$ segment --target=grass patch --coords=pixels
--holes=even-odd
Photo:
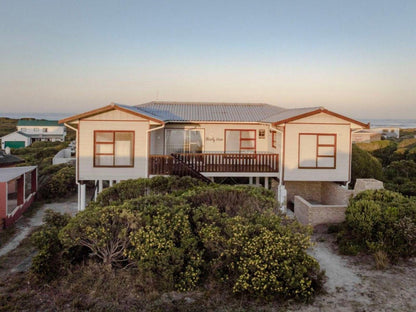
[[[11,226],[7,228],[0,231],[0,247],[4,246],[13,236],[16,232],[16,228],[15,225],[11,225]]]
[[[392,141],[388,140],[379,140],[381,141],[377,141],[366,143],[356,143],[357,146],[366,151],[371,152],[380,149],[382,149],[390,145]]]

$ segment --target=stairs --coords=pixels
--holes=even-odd
[[[179,176],[190,176],[194,178],[198,179],[208,184],[211,184],[212,182],[210,179],[203,175],[198,171],[193,168],[192,165],[188,164],[182,159],[180,155],[176,154],[171,154],[174,160],[173,167],[173,174]]]

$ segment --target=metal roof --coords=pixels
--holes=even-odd
[[[278,122],[295,117],[301,115],[309,113],[320,109],[322,107],[308,107],[304,108],[288,109],[276,114],[269,116],[266,118],[261,121],[268,122]]]
[[[63,127],[63,125],[60,125],[57,120],[26,120],[20,119],[17,124],[17,126],[56,126]]]
[[[24,160],[16,156],[10,154],[6,154],[4,151],[0,151],[0,167],[8,165],[11,165],[19,163],[24,162]]]
[[[4,168],[0,168],[0,182],[8,182],[17,178],[23,174],[30,172],[37,168],[37,166],[26,166],[24,167],[20,167]]]
[[[154,101],[136,106],[134,107],[140,111],[137,111],[143,114],[149,115],[167,122],[194,121],[213,121],[236,122],[260,122],[271,115],[275,115],[285,110],[284,108],[262,103],[223,103],[201,102],[176,102]]]

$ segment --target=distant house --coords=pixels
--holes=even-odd
[[[18,148],[30,146],[33,142],[38,141],[65,141],[66,131],[65,127],[57,122],[59,121],[43,120],[22,120],[22,119],[18,121],[17,127],[17,131],[1,137],[2,145],[2,149],[5,149],[7,147],[14,148]]]
[[[0,168],[0,228],[5,228],[14,223],[31,204],[34,200],[37,189],[38,182],[37,177],[37,166],[25,166],[27,167],[22,167]]]
[[[8,154],[4,151],[0,150],[0,168],[11,167],[15,166],[17,164],[24,162],[24,160],[16,156]]]
[[[361,129],[363,130],[355,131],[352,134],[352,142],[355,143],[367,143],[375,141],[378,141],[382,139],[382,137],[381,133],[374,132],[369,129]]]
[[[112,104],[59,121],[77,131],[76,167],[76,177],[79,187],[79,209],[83,210],[85,206],[85,183],[90,180],[97,182],[99,192],[103,189],[104,181],[109,185],[125,179],[144,178],[159,175],[189,175],[206,180],[228,177],[246,178],[249,184],[261,184],[268,189],[275,180],[279,200],[284,208],[286,199],[293,201],[295,195],[303,196],[309,200],[320,200],[324,193],[330,192],[325,183],[334,183],[347,185],[351,177],[351,156],[352,132],[370,126],[320,107],[311,107],[295,109],[287,109],[267,104],[233,103],[163,102],[156,101],[135,106]]]

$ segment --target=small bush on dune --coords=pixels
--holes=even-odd
[[[347,252],[351,250],[358,251],[363,251],[371,253],[382,251],[388,255],[390,259],[396,259],[400,257],[410,257],[416,255],[416,202],[412,199],[405,197],[401,194],[385,190],[379,190],[375,191],[366,191],[361,193],[351,200],[346,212],[346,220],[344,226],[344,230],[338,234],[338,238],[341,250]]]
[[[38,248],[39,252],[33,259],[32,262],[31,271],[38,277],[43,280],[50,280],[59,275],[65,263],[63,255],[64,249],[58,237],[59,231],[67,225],[70,219],[70,215],[63,215],[47,209],[44,219],[45,224],[36,232],[30,237],[34,245]]]
[[[368,152],[359,148],[355,143],[352,148],[351,176],[351,182],[354,186],[356,179],[361,178],[374,178],[379,180],[383,180],[383,170],[380,161]]]
[[[75,168],[72,166],[65,166],[52,175],[38,190],[38,195],[40,199],[58,199],[66,197],[67,195],[75,193],[76,189],[75,176]]]
[[[196,186],[206,185],[199,180],[188,177],[175,177],[177,176],[167,177],[159,176],[151,179],[140,179],[123,181],[110,188],[103,190],[97,198],[96,203],[99,205],[104,206],[114,204],[119,204],[127,200],[137,198],[149,194],[166,194],[174,192],[183,192]]]

